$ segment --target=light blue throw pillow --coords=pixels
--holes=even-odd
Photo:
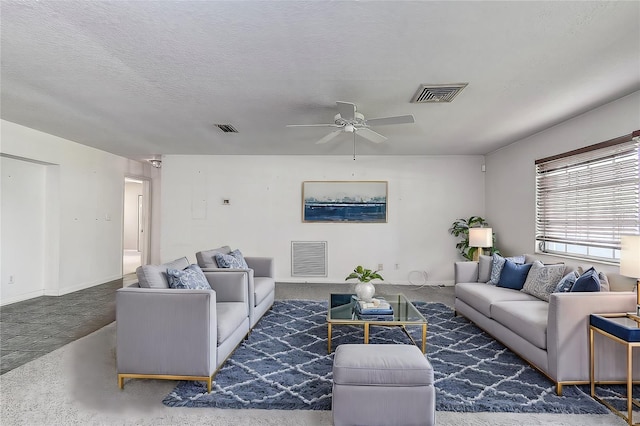
[[[179,289],[195,289],[212,290],[202,270],[198,265],[192,264],[183,270],[171,269],[172,268],[167,269],[167,274],[170,288]]]
[[[579,275],[577,271],[571,271],[562,278],[558,283],[553,293],[559,293],[570,292],[577,279]]]

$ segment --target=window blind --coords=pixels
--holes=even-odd
[[[588,248],[576,252],[589,256],[589,248],[612,249],[611,254],[620,249],[621,234],[638,234],[640,230],[640,148],[640,130],[629,135],[564,154],[536,161],[536,239],[545,252],[545,247],[559,247],[556,243]]]

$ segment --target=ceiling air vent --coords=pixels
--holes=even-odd
[[[469,84],[467,83],[458,83],[454,84],[427,85],[425,84],[421,85],[411,101],[411,103],[428,103],[451,102],[458,94],[463,89]]]
[[[216,128],[217,127],[221,130],[226,133],[238,133],[238,131],[233,125],[229,124],[215,124]]]

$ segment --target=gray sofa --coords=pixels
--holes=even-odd
[[[616,274],[607,274],[611,290],[607,292],[561,293],[551,293],[549,303],[521,291],[479,282],[479,262],[455,262],[455,312],[472,321],[544,374],[556,384],[556,391],[560,396],[563,384],[584,384],[589,382],[589,346],[588,335],[589,313],[634,312],[636,304],[636,294],[632,291],[634,282]],[[596,362],[596,382],[626,380],[626,352],[623,346],[597,335],[595,340]],[[634,353],[634,377],[640,378],[640,353]],[[588,269],[587,265],[567,264],[565,273],[579,266]],[[488,255],[480,259],[485,271]],[[536,257],[526,255],[526,262],[531,263]],[[486,282],[486,276],[480,279]]]
[[[212,385],[212,376],[250,331],[247,273],[241,271],[222,274],[204,273],[212,290],[169,289],[165,271],[169,268],[182,270],[190,264],[185,257],[163,265],[146,265],[137,269],[139,283],[116,291],[116,321],[117,333],[116,342],[118,385],[122,389],[126,378],[141,378],[206,381],[209,393]]]
[[[249,301],[249,309],[250,325],[252,329],[261,317],[270,309],[274,302],[275,296],[275,282],[274,263],[273,258],[265,257],[244,257],[249,269],[239,269],[219,268],[214,256],[217,253],[228,254],[232,252],[229,246],[224,246],[219,248],[203,251],[196,253],[197,264],[212,277],[223,276],[229,273],[242,273],[245,275],[248,287]]]

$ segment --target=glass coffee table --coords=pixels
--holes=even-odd
[[[331,353],[332,325],[354,325],[358,326],[362,325],[364,329],[364,344],[368,344],[369,340],[369,329],[370,325],[384,326],[400,326],[404,332],[417,347],[418,345],[407,331],[406,326],[411,325],[422,326],[422,340],[421,349],[424,355],[426,348],[426,343],[427,321],[424,317],[408,299],[403,294],[389,295],[378,295],[375,297],[382,297],[393,307],[394,315],[393,320],[364,320],[358,319],[354,312],[355,305],[353,299],[353,294],[335,293],[329,294],[329,307],[327,315],[328,338],[328,352]]]

